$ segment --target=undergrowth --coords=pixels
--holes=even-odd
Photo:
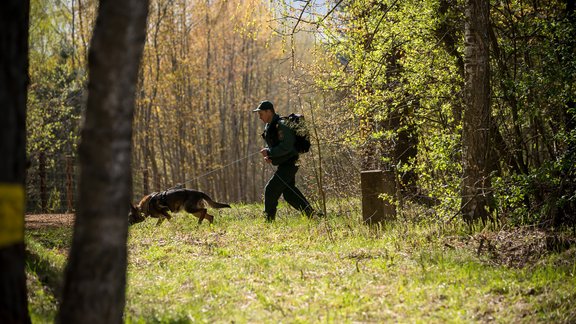
[[[181,214],[157,227],[153,219],[130,227],[127,299],[125,318],[126,323],[176,323],[199,322],[272,323],[281,322],[301,323],[392,322],[546,322],[567,323],[576,321],[576,278],[575,246],[570,243],[562,251],[532,248],[531,252],[539,255],[533,263],[513,264],[497,261],[507,250],[496,241],[503,229],[470,233],[459,222],[444,223],[408,216],[377,228],[361,225],[358,202],[347,205],[330,203],[327,218],[309,220],[284,206],[279,207],[282,213],[275,223],[266,223],[261,214],[262,205],[236,205],[230,210],[215,211],[215,224],[197,226],[195,217]],[[57,308],[57,296],[71,233],[69,229],[42,229],[26,232],[27,247],[30,257],[28,261],[30,308],[34,323],[52,322]],[[519,237],[515,242],[519,245],[524,241]]]

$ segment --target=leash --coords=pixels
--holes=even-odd
[[[200,179],[209,175],[216,172],[228,167],[241,161],[249,158],[253,156],[254,155],[261,153],[259,151],[250,154],[246,156],[231,162],[225,165],[215,169],[193,178],[185,181],[167,189],[168,190],[179,188],[186,184],[195,180]]]
[[[174,186],[168,188],[167,190],[175,189],[180,188],[184,185],[195,180],[200,179],[209,175],[216,172],[228,167],[241,161],[249,158],[253,156],[254,155],[261,153],[259,151],[250,154],[246,156],[231,162],[225,165],[205,173],[196,177],[177,184]],[[327,142],[322,142],[318,144],[327,145],[339,145],[345,142],[343,141],[325,141]],[[283,183],[287,185],[285,181],[279,177],[282,181]]]

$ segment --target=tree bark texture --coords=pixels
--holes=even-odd
[[[89,53],[89,93],[79,149],[80,169],[79,192],[79,206],[75,225],[72,245],[65,275],[61,306],[57,320],[61,323],[122,323],[125,297],[127,256],[127,218],[131,189],[131,149],[132,121],[139,64],[141,59],[145,40],[146,20],[148,12],[148,0],[109,1],[101,0]]]
[[[31,323],[28,313],[25,266],[24,225],[24,191],[26,160],[26,114],[27,88],[29,83],[28,72],[28,32],[30,7],[29,1],[15,0],[0,1],[0,190],[0,323]]]
[[[466,6],[465,41],[465,96],[466,106],[463,116],[462,149],[463,153],[463,166],[462,199],[461,207],[464,219],[468,224],[478,220],[486,221],[490,217],[492,201],[490,170],[490,122],[491,118],[490,95],[489,42],[488,36],[489,24],[489,0],[468,0]]]

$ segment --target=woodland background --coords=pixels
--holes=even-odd
[[[464,86],[465,1],[449,0],[399,1],[354,0],[350,1],[277,3],[252,0],[157,0],[150,3],[146,45],[139,76],[134,122],[132,171],[134,200],[151,191],[164,190],[181,183],[210,193],[219,200],[231,202],[261,202],[262,189],[272,170],[259,159],[261,123],[251,111],[262,99],[272,100],[281,114],[296,112],[305,114],[313,134],[313,151],[303,156],[299,182],[304,192],[315,202],[359,196],[360,170],[378,169],[389,170],[396,174],[399,212],[409,203],[425,204],[439,220],[449,220],[465,205],[461,190],[463,178],[462,119],[466,105]],[[485,154],[489,163],[488,185],[483,189],[492,196],[489,219],[495,222],[515,224],[539,224],[546,227],[576,224],[575,117],[576,71],[574,1],[526,1],[506,0],[490,2],[490,24],[486,34],[490,48],[490,91],[489,140]],[[31,163],[27,176],[27,213],[73,211],[77,150],[80,126],[87,93],[87,53],[98,2],[85,0],[32,0],[30,18],[30,84],[28,98],[27,151]]]

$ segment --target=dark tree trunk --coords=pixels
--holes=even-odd
[[[101,0],[89,54],[89,93],[85,118],[79,149],[80,168],[78,213],[74,227],[73,240],[65,275],[61,306],[57,320],[61,323],[122,323],[125,300],[127,257],[126,245],[127,237],[127,218],[131,189],[131,146],[132,122],[138,71],[144,44],[148,1],[131,0],[119,1]]]
[[[456,59],[456,63],[460,77],[464,78],[464,59],[458,51],[457,45],[458,35],[457,31],[461,31],[461,21],[451,17],[456,16],[451,13],[459,9],[456,9],[457,1],[453,0],[439,0],[438,13],[439,23],[436,32],[438,40],[441,40],[444,47],[447,52]],[[460,125],[462,116],[462,104],[461,100],[459,100],[453,104],[452,112],[454,119],[454,128],[459,125]]]
[[[392,100],[386,104],[389,108],[388,115],[381,125],[383,129],[393,131],[396,135],[393,140],[387,139],[381,140],[385,158],[390,161],[390,169],[394,170],[397,188],[401,194],[403,198],[412,199],[416,199],[418,190],[417,185],[418,175],[413,169],[401,170],[406,166],[412,164],[418,153],[418,141],[417,130],[413,122],[415,110],[418,110],[419,99],[411,95],[401,88],[405,86],[402,80],[403,66],[401,60],[403,55],[401,50],[394,50],[389,56],[387,63],[388,68],[386,74],[387,86],[390,90],[398,92],[402,91],[403,97],[399,105],[394,106]]]
[[[393,148],[393,162],[395,166],[404,166],[413,164],[418,152],[418,136],[416,127],[412,121],[414,112],[419,105],[418,100],[413,100],[416,102],[411,104],[407,98],[403,103],[403,107],[391,113],[390,120],[390,124],[397,135]],[[399,188],[404,198],[418,200],[418,190],[417,186],[418,175],[412,168],[406,171],[396,170]]]
[[[41,210],[42,213],[46,213],[48,208],[47,207],[48,195],[47,190],[46,163],[46,154],[43,152],[41,152],[38,157],[38,168],[40,192]]]
[[[479,220],[486,222],[491,215],[492,199],[490,171],[491,166],[490,125],[491,116],[490,101],[489,41],[488,37],[489,23],[489,0],[467,0],[466,9],[465,40],[465,98],[466,108],[463,115],[462,147],[463,153],[462,209],[464,220],[469,224]]]
[[[0,291],[0,323],[30,323],[28,312],[25,267],[24,226],[24,208],[25,202],[24,191],[26,160],[26,108],[28,80],[28,45],[29,1],[17,0],[2,0],[0,4],[0,155]]]

